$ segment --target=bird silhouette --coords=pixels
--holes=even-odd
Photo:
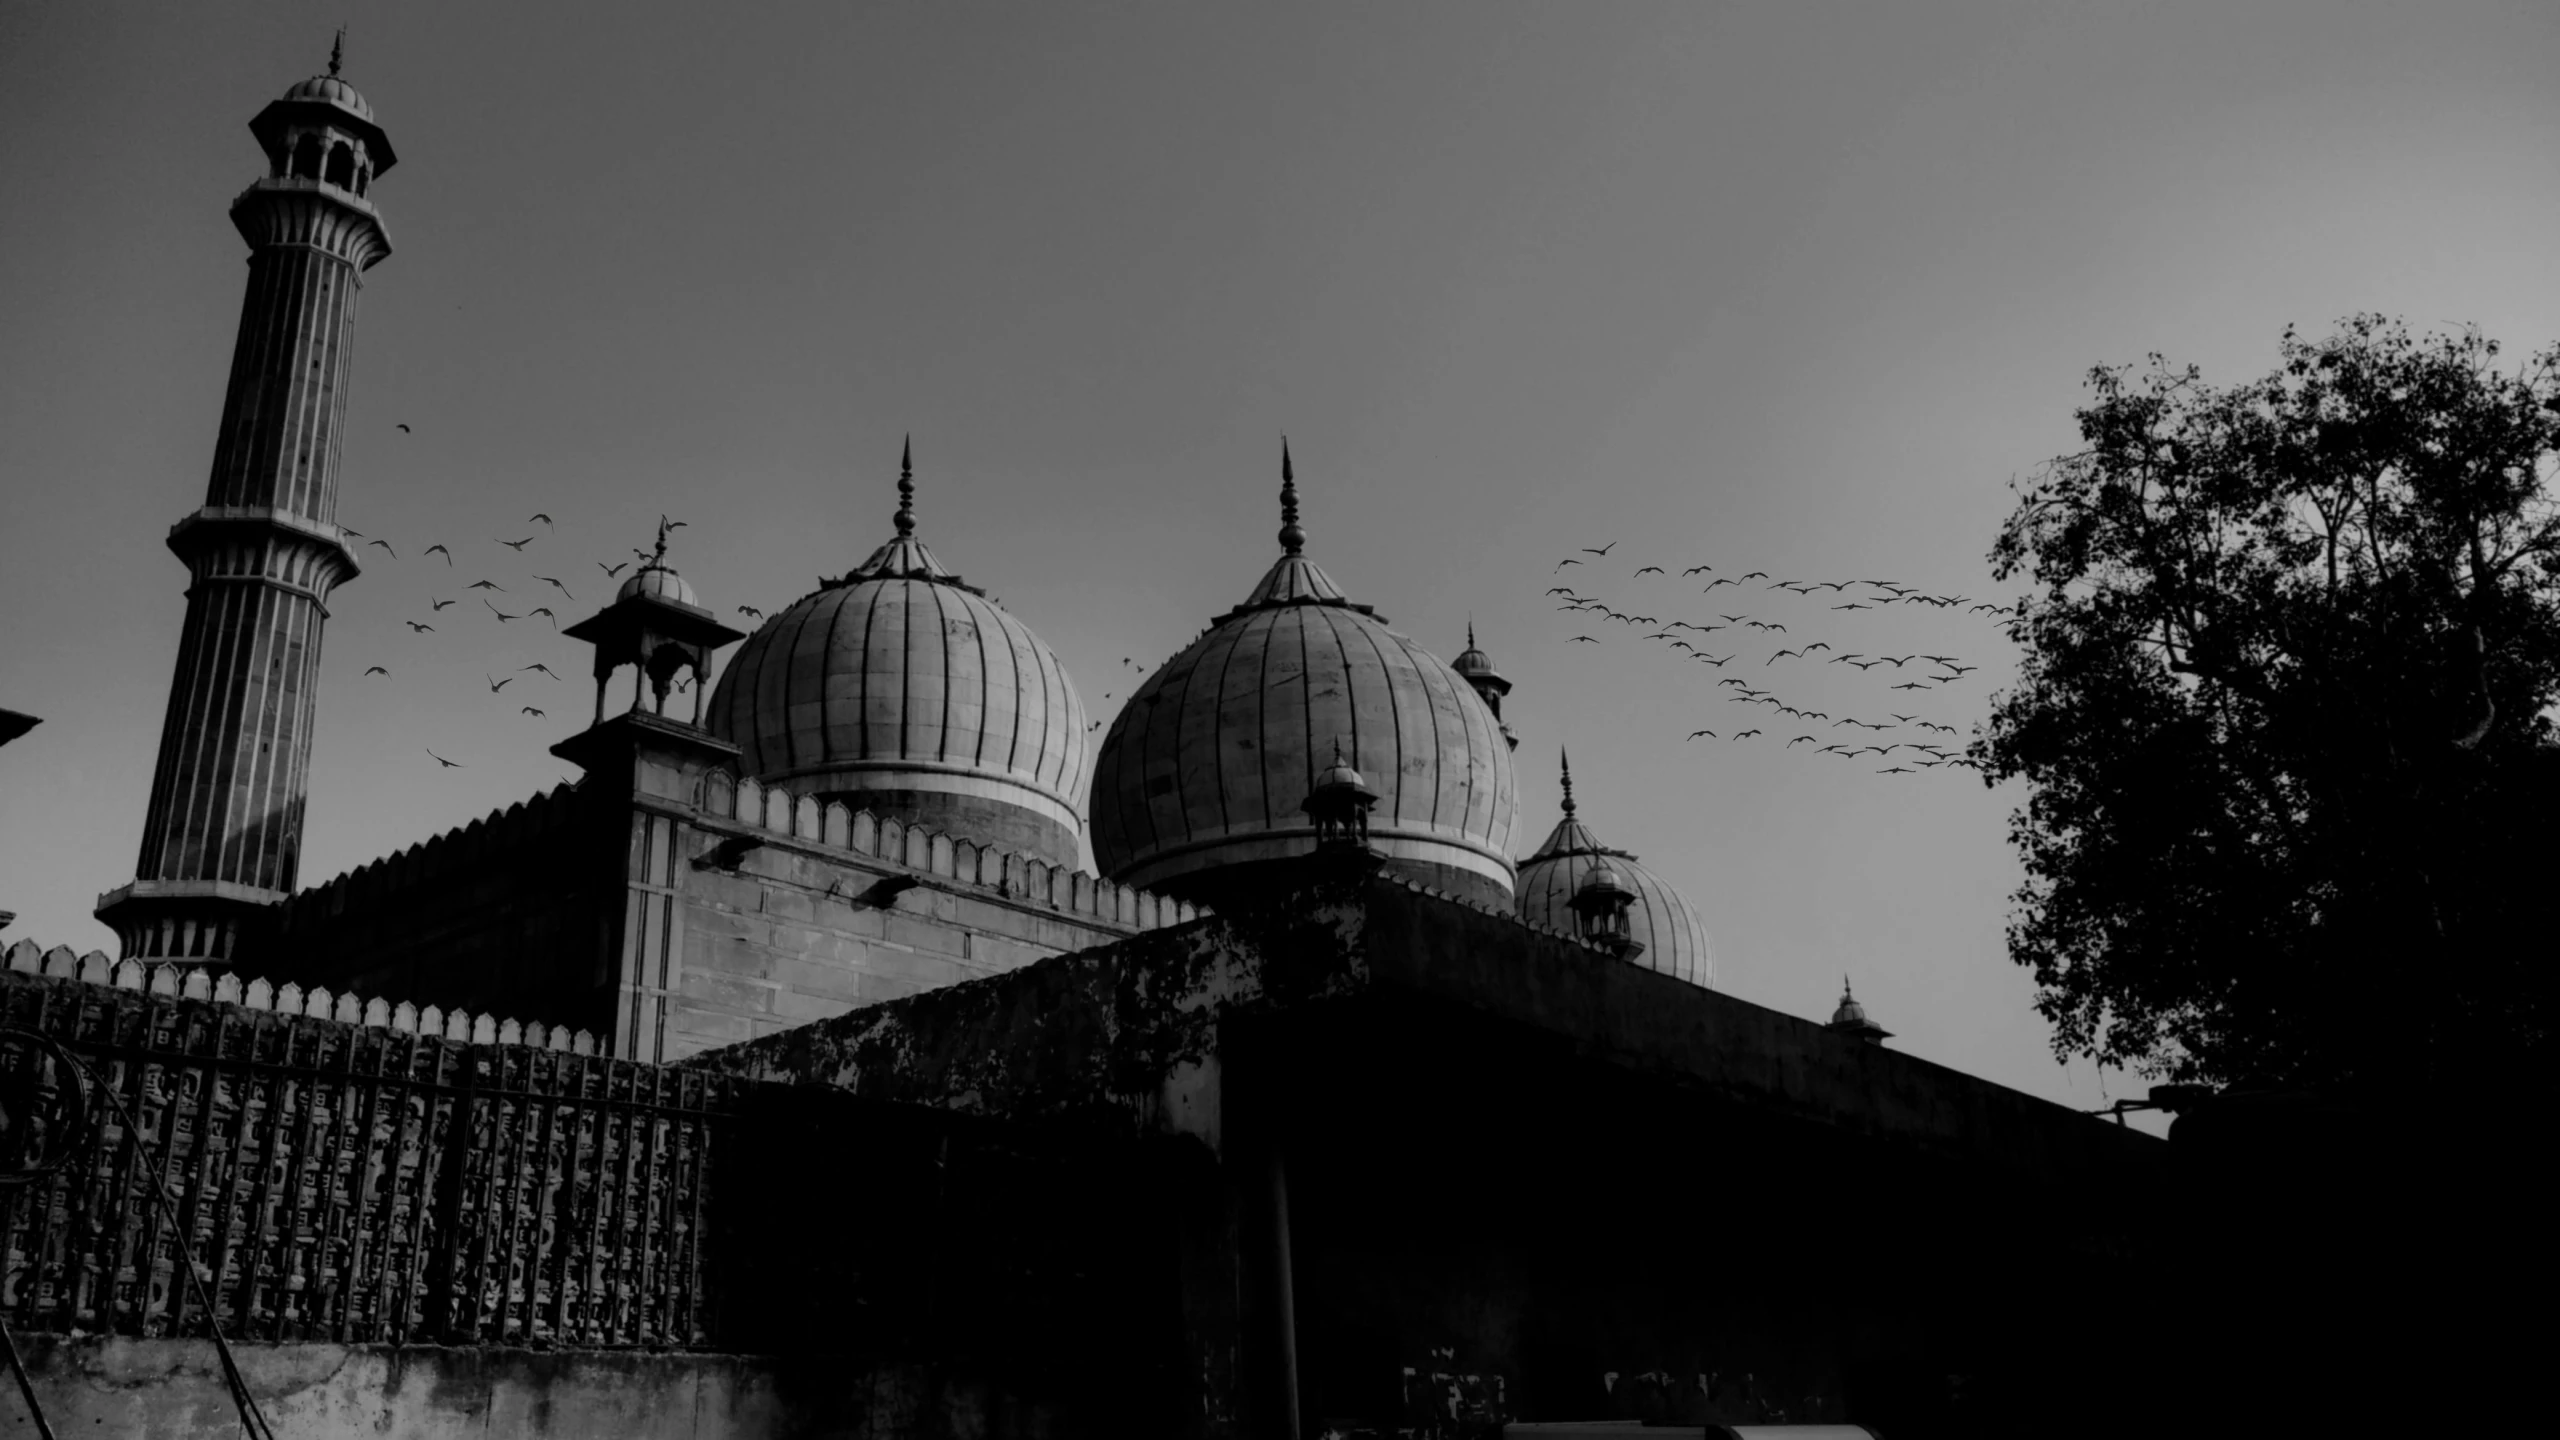
[[[521,708],[521,713],[537,717],[544,717],[546,712],[538,708],[528,705]]]
[[[450,569],[453,563],[449,549],[441,544],[434,544],[427,547],[421,552],[422,556],[429,554],[442,554],[446,559]]]
[[[1702,662],[1720,668],[1734,657],[1730,656],[1720,657],[1711,657],[1701,654],[1697,658]]]
[[[397,423],[396,428],[403,433],[412,433],[411,426],[406,423]]]
[[[1582,547],[1583,553],[1606,557],[1618,542],[1610,542],[1605,546],[1596,548],[1592,547]]]
[[[1810,735],[1801,735],[1789,741],[1786,748],[1790,748],[1797,743],[1812,743],[1818,738]]]
[[[506,594],[505,588],[485,579],[466,586],[467,589],[482,590],[495,590]]]
[[[1657,566],[1645,566],[1635,572],[1635,577],[1639,578],[1646,573],[1665,574],[1663,567]]]
[[[538,512],[529,517],[528,523],[537,522],[543,523],[547,527],[552,527],[554,523],[551,517],[546,513]]]
[[[1720,578],[1711,582],[1701,593],[1710,593],[1717,587],[1727,585],[1737,585],[1738,582],[1730,578]]]
[[[1783,649],[1770,657],[1763,665],[1773,664],[1776,659],[1791,656],[1801,657],[1801,651],[1793,649]]]
[[[444,608],[456,604],[459,600],[449,599],[437,599],[431,596],[431,611],[439,612]]]
[[[1878,771],[1879,774],[1916,773],[1908,767],[1900,766],[1895,766]]]
[[[386,667],[375,665],[367,668],[363,673],[368,676],[377,674],[386,675],[389,673]]]
[[[404,621],[414,633],[428,633],[434,630],[433,625],[412,621]]]
[[[529,536],[522,540],[513,541],[499,540],[495,542],[519,552],[526,546],[530,544],[535,537]]]
[[[387,542],[378,539],[366,540],[367,547],[382,548],[396,560],[398,558],[396,552]]]
[[[520,668],[520,672],[537,672],[555,680],[560,678],[556,673],[552,671],[544,664],[538,662]]]
[[[484,605],[503,623],[511,621],[516,618],[524,618],[517,615],[511,615],[496,608],[494,604],[484,599]]]
[[[1687,739],[1693,740],[1702,736],[1713,738],[1723,738],[1718,733],[1708,729],[1701,729],[1690,733]]]
[[[1737,740],[1762,735],[1763,731],[1757,728],[1736,733],[1733,738]]]
[[[1555,568],[1556,570],[1560,570],[1566,566],[1571,565],[1580,565],[1584,563],[1580,559],[1568,558],[1559,562]]]
[[[628,567],[632,562],[625,561],[608,567],[601,562],[596,562],[603,571],[611,578],[618,576],[620,570]]]
[[[1596,638],[1585,635],[1572,636],[1572,642],[1585,643],[1601,643]]]
[[[1767,572],[1755,571],[1747,573],[1740,577],[1743,581],[1756,578],[1763,579],[1769,578]]]
[[[558,627],[556,614],[548,607],[535,607],[526,612],[528,616],[535,615],[543,616],[551,621],[556,631]]]
[[[1908,723],[1917,718],[1911,715],[1896,714],[1892,714],[1892,718],[1898,722]]]
[[[1813,642],[1803,647],[1803,652],[1808,659],[1814,650],[1827,650],[1831,649],[1827,642]]]
[[[553,577],[536,575],[531,578],[551,585],[559,590],[567,599],[574,600],[574,596],[562,581]]]
[[[459,763],[448,760],[429,749],[425,751],[444,768],[467,768]]]
[[[494,694],[502,690],[506,685],[511,684],[515,677],[511,676],[504,679],[485,676],[490,692]]]
[[[1700,565],[1686,568],[1681,574],[1681,578],[1689,578],[1702,573],[1712,573],[1713,567],[1709,565]]]
[[[1865,603],[1852,602],[1836,605],[1829,607],[1836,611],[1849,611],[1869,609],[1874,607]]]
[[[764,618],[764,612],[756,607],[741,604],[737,607],[738,613],[757,619]]]
[[[1925,682],[1905,682],[1891,687],[1895,690],[1915,690],[1929,688]]]

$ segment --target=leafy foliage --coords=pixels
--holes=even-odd
[[[2099,368],[2077,418],[2085,449],[2054,460],[2023,493],[1991,556],[2003,580],[2024,573],[2034,585],[2012,625],[2026,661],[1972,753],[1990,778],[2029,782],[2011,832],[2027,873],[2009,931],[2011,956],[2033,970],[2058,1049],[2180,1080],[2306,1082],[2475,1079],[2546,1054],[2551,1036],[2549,899],[2560,871],[2551,825],[2560,788],[2549,709],[2560,686],[2560,512],[2551,484],[2560,453],[2560,346],[2501,369],[2498,345],[2474,332],[2418,336],[2382,317],[2358,316],[2316,344],[2288,330],[2273,374],[2225,389],[2207,385],[2194,367]]]

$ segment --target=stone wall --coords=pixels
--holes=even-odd
[[[1034,1440],[1062,1432],[1050,1410],[985,1382],[930,1366],[801,1362],[760,1356],[471,1348],[246,1344],[233,1347],[251,1393],[279,1440],[328,1440],[359,1434],[394,1440],[478,1440],[490,1436],[578,1440],[930,1440],[967,1435],[999,1435]],[[32,1336],[21,1339],[39,1400],[57,1436],[150,1436],[157,1440],[234,1440],[242,1428],[211,1341]],[[35,1434],[17,1387],[0,1384],[0,1434]]]

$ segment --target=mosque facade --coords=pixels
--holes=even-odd
[[[423,1036],[437,1015],[507,1018],[460,1036],[510,1076],[511,1035],[578,1035],[626,1095],[740,1086],[711,1213],[678,1226],[724,1305],[675,1349],[870,1355],[961,1409],[1017,1416],[984,1434],[1481,1435],[1512,1419],[1599,1413],[1742,1419],[1929,1415],[1931,1374],[2044,1350],[1999,1307],[2027,1315],[2049,1236],[1992,1219],[2142,1167],[2144,1139],[1883,1047],[1873,1022],[1827,1027],[1716,993],[1708,927],[1694,902],[1594,833],[1573,802],[1526,855],[1505,679],[1475,641],[1446,663],[1317,565],[1284,447],[1277,559],[1099,728],[1053,650],[925,544],[912,456],[902,458],[890,534],[870,555],[741,636],[657,550],[572,635],[593,647],[594,723],[554,749],[582,778],[309,888],[297,872],[324,602],[355,575],[362,540],[336,522],[348,349],[359,277],[390,252],[370,187],[392,164],[390,140],[334,62],[252,123],[270,168],[233,206],[252,270],[208,500],[170,534],[191,583],[136,877],[99,900],[129,962],[168,962],[170,1006],[224,1007],[223,995],[327,995]],[[965,1133],[1056,1178],[1053,1216],[907,1244],[934,1211],[1019,1203],[1018,1173],[982,1193],[899,1136]],[[476,1184],[468,1146],[505,1143],[496,1126],[435,1132],[459,1157],[418,1185]],[[1109,1334],[1007,1328],[1071,1303],[1101,1306]],[[479,1223],[458,1188],[449,1207],[402,1210],[413,1230]],[[999,1232],[1055,1238],[1010,1270],[984,1258]],[[963,1315],[935,1308],[959,1274],[1004,1292]],[[1848,1255],[1825,1228],[1847,1224],[1891,1255]],[[1698,1239],[1754,1225],[1748,1255]],[[1965,1292],[1954,1320],[1914,1298]],[[446,1343],[500,1342],[456,1319]],[[884,1212],[890,1174],[917,1200]],[[550,1244],[553,1224],[503,1227]]]

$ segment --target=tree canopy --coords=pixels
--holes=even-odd
[[[2077,421],[2084,448],[2051,461],[2022,491],[1991,555],[1998,576],[2031,582],[2011,629],[2025,652],[2018,686],[2001,696],[1972,754],[1990,779],[2027,782],[2010,834],[2026,868],[2009,931],[2012,958],[2033,970],[2057,1048],[2163,1078],[2228,1083],[2463,1082],[2549,1058],[2553,894],[2560,892],[2552,706],[2560,685],[2560,346],[2509,366],[2478,332],[2418,335],[2383,317],[2357,316],[2319,342],[2288,330],[2273,373],[2221,389],[2167,361],[2092,370]]]

